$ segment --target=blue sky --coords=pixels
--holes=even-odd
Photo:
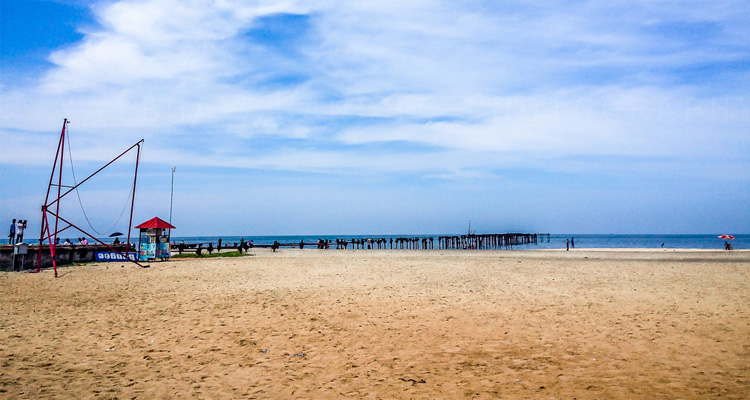
[[[176,165],[173,221],[180,235],[371,234],[464,232],[469,221],[477,232],[628,233],[750,233],[750,3],[739,1],[592,1],[405,2],[181,0],[96,1],[68,0],[0,1],[0,220],[24,217],[38,233],[40,211],[63,118],[69,118],[71,153],[79,180],[140,139],[145,138],[136,199],[135,222],[169,214],[171,168]],[[118,218],[128,196],[132,159],[126,158],[79,191],[86,212],[96,230],[127,229]],[[64,201],[62,210],[87,227],[76,196]]]

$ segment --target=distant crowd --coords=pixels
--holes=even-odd
[[[221,251],[223,247],[224,249],[231,248],[236,248],[241,253],[254,247],[254,244],[252,240],[245,241],[244,237],[238,242],[233,242],[233,245],[228,245],[224,243],[222,238],[219,238],[217,247],[214,247],[213,243],[209,242],[208,246],[204,248],[202,243],[190,245],[186,244],[183,239],[179,244],[173,243],[172,246],[177,248],[180,255],[188,248],[195,248],[197,256],[202,256],[202,251],[205,250],[211,255],[214,250]],[[275,241],[272,247],[274,251],[279,247],[279,243]]]

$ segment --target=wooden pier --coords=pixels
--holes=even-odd
[[[474,234],[434,237],[430,236],[420,237],[392,237],[352,238],[320,239],[316,242],[294,242],[269,244],[231,243],[224,242],[221,246],[214,247],[212,243],[177,244],[172,246],[172,252],[196,252],[200,248],[201,252],[211,253],[217,251],[231,249],[246,251],[252,248],[259,248],[342,249],[392,249],[417,250],[440,249],[467,249],[486,250],[509,249],[521,245],[537,244],[539,234],[519,233],[504,233],[502,234]]]

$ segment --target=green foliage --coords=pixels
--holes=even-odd
[[[236,257],[251,256],[254,254],[244,253],[240,253],[239,251],[223,252],[217,252],[210,254],[204,249],[200,257],[196,253],[190,252],[192,253],[186,253],[173,255],[170,257],[175,259],[188,258],[205,258],[228,257]]]

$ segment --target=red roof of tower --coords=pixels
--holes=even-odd
[[[173,225],[157,217],[155,217],[135,227],[135,229],[148,229],[152,228],[173,229],[177,229]]]

